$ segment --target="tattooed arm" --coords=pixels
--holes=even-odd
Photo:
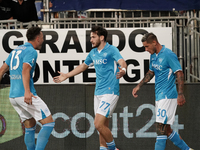
[[[177,73],[176,71],[176,75],[178,84],[178,93],[177,102],[179,106],[181,106],[185,104],[186,102],[183,92],[184,90],[184,75],[182,71],[178,71]]]
[[[146,74],[145,76],[139,84],[133,89],[132,94],[135,98],[138,97],[137,92],[138,90],[139,92],[140,87],[150,81],[154,76],[154,72],[153,72],[149,70]]]

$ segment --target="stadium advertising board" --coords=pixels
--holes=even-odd
[[[92,48],[90,41],[90,29],[44,29],[43,31],[45,40],[41,51],[38,51],[38,57],[37,64],[34,75],[34,80],[35,84],[54,84],[52,77],[58,75],[58,71],[64,72],[68,72],[72,70],[83,62],[88,54]],[[146,52],[142,44],[141,39],[144,34],[148,32],[152,32],[158,36],[159,42],[169,48],[172,48],[172,28],[165,27],[167,28],[116,28],[108,29],[108,36],[107,41],[117,47],[125,60],[126,60],[128,66],[127,70],[127,74],[121,79],[120,78],[120,83],[137,83],[143,78],[145,73],[148,71],[149,63],[149,58],[150,56],[148,52]],[[0,58],[1,62],[0,64],[1,66],[11,51],[19,45],[23,44],[27,41],[26,38],[26,29],[20,30],[0,30],[0,39],[1,43],[0,45],[1,53]],[[81,84],[84,83],[90,83],[95,82],[95,70],[91,67],[86,71],[74,77],[72,77],[62,83],[62,84],[75,83]],[[151,81],[153,84],[154,80]]]
[[[94,116],[93,103],[94,89],[95,85],[77,84],[58,84],[54,85],[35,85],[37,94],[45,101],[50,109],[55,122],[55,126],[49,140],[46,149],[51,150],[59,149],[60,150],[68,149],[73,150],[81,149],[86,150],[99,150],[98,133],[94,125]],[[133,146],[137,150],[153,150],[156,139],[156,127],[155,118],[156,116],[154,102],[155,102],[154,91],[154,84],[145,84],[141,90],[137,99],[133,98],[131,94],[132,89],[137,85],[135,84],[122,84],[120,87],[120,98],[117,106],[110,120],[110,128],[119,149],[133,150]],[[196,98],[198,95],[199,85],[187,85],[185,86],[186,91],[185,96],[188,101],[186,105],[182,107],[178,107],[174,123],[172,126],[173,130],[177,131],[186,142],[194,148],[198,149],[199,145],[194,139],[198,139],[199,127],[199,121],[198,117],[199,110],[200,102]],[[24,136],[24,128],[22,124],[20,124],[20,119],[8,100],[9,91],[9,87],[0,89],[0,102],[5,105],[0,105],[0,149],[7,150],[5,149],[13,150],[13,145],[17,145],[17,150],[22,150],[26,149],[23,140]],[[166,150],[175,150],[177,149],[172,142],[167,142]],[[41,128],[41,124],[38,122],[35,138],[38,138],[38,133]]]

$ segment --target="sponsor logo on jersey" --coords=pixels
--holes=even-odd
[[[161,72],[162,68],[162,65],[155,64],[151,64],[153,65],[151,66],[157,70],[160,70]]]
[[[93,60],[94,64],[96,65],[107,64],[107,59],[101,59],[97,60]]]

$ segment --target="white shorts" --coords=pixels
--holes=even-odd
[[[175,120],[175,115],[177,107],[177,99],[161,99],[163,100],[156,101],[156,108],[155,106],[156,114],[156,122],[165,124],[169,124],[172,125]]]
[[[44,119],[50,115],[51,115],[51,113],[49,109],[42,99],[40,97],[36,96],[36,98],[32,97],[32,105],[28,105],[28,104],[24,102],[24,97],[10,98],[9,98],[12,105],[19,115],[21,119],[22,123],[23,122],[28,119],[33,118],[37,121]]]
[[[119,97],[118,95],[110,94],[106,94],[102,95],[98,95],[96,96],[95,94],[94,99],[94,112],[96,116],[96,113],[100,114],[106,117],[106,118],[110,118],[115,109],[116,108]]]

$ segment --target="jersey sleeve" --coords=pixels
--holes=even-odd
[[[90,55],[91,55],[91,51],[86,58],[84,62],[87,66],[91,66],[89,65],[93,63],[93,61]]]
[[[152,54],[150,57],[149,70],[152,71],[153,71],[152,64]]]
[[[5,62],[9,67],[10,65],[11,55],[12,51],[7,58]]]
[[[24,54],[23,63],[27,63],[32,67],[33,67],[37,60],[37,55],[38,55],[36,51],[37,50],[34,50],[30,52],[29,50],[26,54],[25,56]]]
[[[167,59],[169,66],[172,70],[174,73],[180,70],[182,70],[181,66],[176,54],[172,52],[167,55]]]
[[[117,48],[113,46],[113,50],[112,48],[113,54],[112,52],[114,60],[118,62],[118,60],[123,59],[123,58],[120,53],[118,49]]]

